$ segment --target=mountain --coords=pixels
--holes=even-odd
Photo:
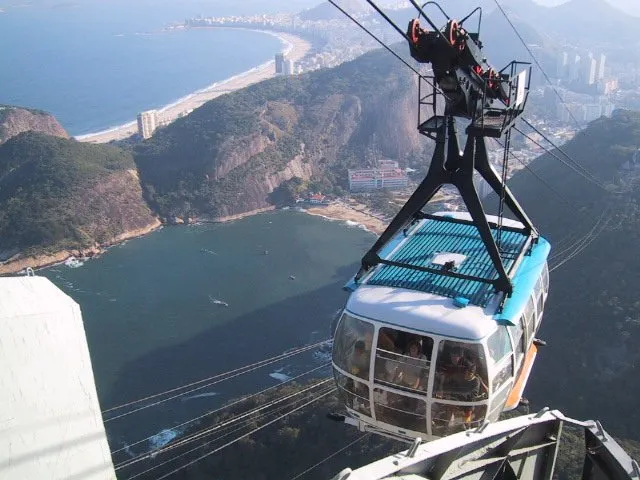
[[[637,410],[637,393],[640,389],[640,303],[637,298],[640,281],[640,256],[636,253],[640,239],[640,169],[633,171],[621,170],[621,166],[630,160],[640,145],[640,112],[617,111],[612,118],[602,118],[592,123],[562,149],[606,185],[606,190],[596,186],[547,155],[536,160],[531,167],[560,197],[539,182],[528,171],[522,171],[512,179],[511,187],[544,236],[550,239],[552,246],[552,266],[568,260],[551,274],[550,295],[540,336],[550,344],[541,351],[528,388],[528,398],[538,406],[550,405],[563,410],[575,418],[599,418],[612,434],[640,441],[635,425],[640,424],[640,414]],[[573,259],[569,256],[580,247],[579,239],[584,241],[585,250]]]
[[[9,139],[25,131],[33,131],[63,138],[69,138],[69,135],[53,116],[45,112],[33,109],[29,109],[6,105],[0,105],[0,145]]]
[[[295,77],[276,78],[211,101],[184,118],[161,130],[134,151],[146,196],[153,208],[169,222],[179,218],[218,218],[247,212],[269,206],[268,197],[281,184],[296,177],[315,185],[314,189],[329,192],[337,185],[346,186],[346,169],[367,163],[367,151],[374,149],[385,157],[403,159],[422,148],[416,129],[416,100],[415,79],[396,64],[397,60],[386,52],[376,51],[336,68]]]
[[[15,262],[10,265],[0,265],[0,274],[38,263],[51,263],[65,259],[70,254],[80,255],[98,252],[100,247],[159,226],[158,222],[144,202],[134,162],[130,154],[116,147],[87,144],[34,132],[23,132],[0,146],[0,261],[11,259]],[[28,257],[37,254],[46,257],[36,261]]]
[[[310,21],[324,21],[338,19],[345,19],[344,15],[335,7],[328,2],[324,2],[312,8],[303,11],[298,15],[301,20]],[[372,10],[364,2],[360,2],[357,0],[342,0],[339,4],[343,9],[351,14],[363,13]]]

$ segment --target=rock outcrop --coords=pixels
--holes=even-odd
[[[51,115],[45,112],[41,111],[11,106],[0,105],[0,144],[4,143],[11,138],[23,132],[32,131],[62,138],[69,138],[69,135],[56,119]]]

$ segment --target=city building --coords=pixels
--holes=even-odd
[[[380,189],[400,189],[408,187],[408,176],[402,169],[398,168],[398,163],[390,160],[382,160],[377,163],[382,163],[379,168],[363,169],[350,169],[348,172],[350,191],[355,192],[369,191]]]
[[[569,56],[567,52],[562,52],[558,58],[556,75],[558,79],[563,79],[567,78],[568,74],[569,62]]]
[[[284,54],[280,53],[279,53],[275,55],[275,73],[278,74],[284,74],[285,68],[285,60],[286,58]]]
[[[290,59],[285,59],[284,64],[283,74],[286,75],[293,75],[294,73],[295,63]]]
[[[147,139],[151,137],[156,129],[159,125],[158,118],[158,112],[155,110],[150,110],[148,111],[142,112],[137,116],[138,130],[139,135],[144,139]]]
[[[113,480],[116,476],[105,431],[80,307],[46,277],[28,276],[0,278],[0,334],[2,341],[0,352],[0,425],[0,477],[4,480],[51,479]]]
[[[606,58],[605,54],[601,54],[599,59],[598,72],[597,76],[598,80],[603,80],[605,76],[605,72]]]

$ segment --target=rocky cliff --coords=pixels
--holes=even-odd
[[[64,138],[69,138],[68,134],[55,118],[51,115],[42,111],[11,106],[0,105],[0,145],[20,133],[29,131],[38,132],[49,135]]]
[[[334,69],[324,70],[301,76],[276,78],[209,102],[188,116],[161,130],[150,140],[139,146],[134,152],[147,198],[160,215],[169,220],[184,218],[219,218],[268,207],[268,195],[283,182],[295,177],[319,186],[324,191],[347,186],[346,169],[371,164],[376,158],[387,157],[402,160],[423,148],[416,130],[416,86],[413,78],[397,65],[397,61],[385,52],[377,51]]]
[[[24,132],[0,145],[0,262],[11,260],[10,264],[0,265],[0,273],[15,271],[25,266],[37,266],[62,260],[69,255],[95,254],[104,246],[158,227],[159,222],[144,202],[137,172],[131,155],[115,147],[92,145],[32,132]]]

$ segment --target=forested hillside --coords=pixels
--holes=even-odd
[[[143,200],[134,162],[131,155],[116,147],[92,145],[32,132],[26,132],[13,137],[0,147],[0,253],[0,260],[8,258],[20,252],[24,255],[56,252],[67,249],[94,249],[97,243],[109,243],[125,232],[155,224],[156,220]]]
[[[153,206],[164,218],[187,217],[218,217],[241,213],[268,206],[267,196],[283,182],[295,177],[311,182],[325,192],[346,184],[346,168],[368,163],[367,150],[376,149],[380,155],[403,159],[423,148],[416,129],[416,95],[414,78],[398,67],[396,59],[380,50],[338,67],[294,77],[279,77],[216,99],[157,133],[134,151],[147,197]]]

